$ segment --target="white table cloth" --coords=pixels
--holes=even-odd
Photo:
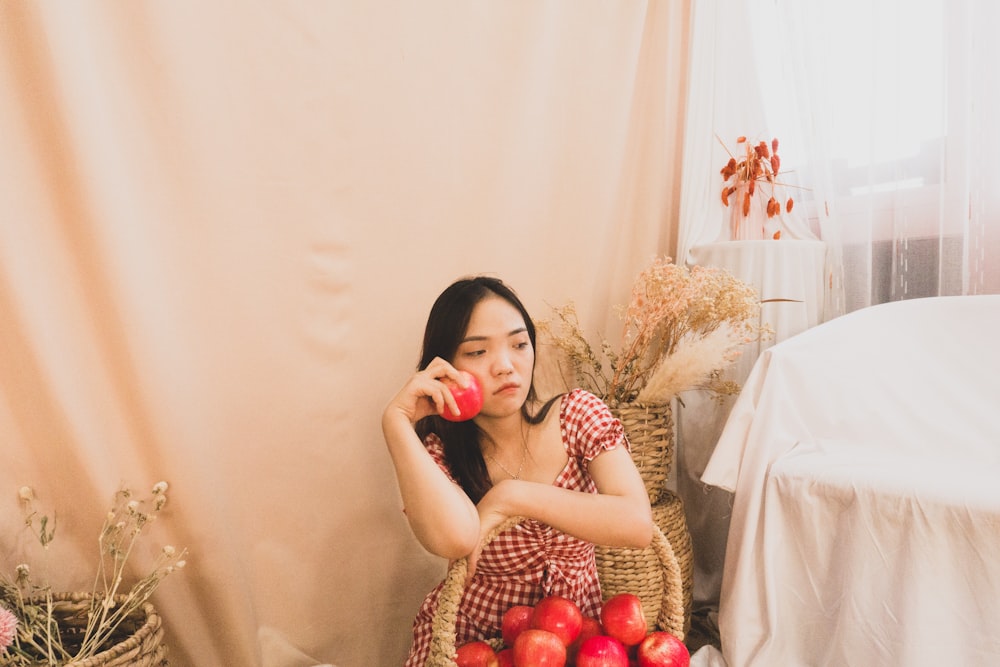
[[[798,240],[730,241],[699,245],[690,251],[696,265],[721,268],[755,288],[760,298],[769,302],[762,304],[760,321],[769,325],[775,332],[774,338],[745,346],[740,359],[726,371],[726,378],[741,384],[746,380],[761,350],[818,324],[823,320],[826,244],[821,241]],[[678,432],[676,488],[685,505],[686,515],[693,542],[694,566],[694,599],[697,607],[718,608],[721,589],[722,568],[728,531],[727,519],[732,501],[731,494],[716,488],[706,488],[700,479],[712,453],[732,404],[731,400],[720,403],[700,390],[683,394],[683,406],[676,411]]]
[[[723,652],[729,667],[764,665],[1000,665],[1000,354],[995,346],[1000,325],[1000,296],[926,298],[875,306],[837,318],[768,349],[761,355],[732,411],[702,481],[735,492],[721,594],[720,621]]]

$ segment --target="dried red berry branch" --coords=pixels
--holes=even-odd
[[[744,154],[738,160],[719,138],[719,140],[730,155],[730,159],[720,171],[724,182],[721,192],[722,203],[728,208],[732,195],[738,195],[734,205],[738,205],[744,218],[750,214],[752,199],[758,190],[757,185],[758,181],[767,184],[769,192],[762,192],[762,196],[767,195],[765,207],[768,219],[781,213],[782,204],[776,198],[775,185],[786,185],[776,180],[780,170],[779,143],[777,138],[772,139],[770,145],[763,140],[753,146],[745,136],[739,136],[736,142],[744,148]],[[790,212],[795,204],[793,198],[788,197],[784,204],[785,212]]]

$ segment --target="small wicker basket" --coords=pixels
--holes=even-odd
[[[645,485],[651,504],[656,505],[665,490],[665,486],[671,471],[674,452],[674,433],[671,403],[620,403],[608,402],[613,415],[621,421],[630,445],[632,457]]]
[[[167,648],[162,642],[164,632],[159,617],[152,604],[147,602],[125,619],[111,636],[115,642],[106,649],[86,659],[67,663],[66,667],[164,667],[169,664],[166,658]],[[52,595],[53,614],[65,643],[71,644],[74,638],[81,638],[85,630],[92,597],[89,593],[56,593]],[[125,596],[116,596],[116,601],[123,601]]]
[[[629,592],[639,596],[650,627],[666,630],[682,639],[690,628],[693,591],[693,558],[691,537],[687,526],[683,503],[677,495],[668,490],[663,492],[660,502],[652,507],[653,519],[657,532],[670,546],[672,559],[666,562],[656,542],[642,549],[605,547],[599,546],[594,549],[598,573],[605,599],[615,594]],[[661,599],[665,587],[681,596],[682,619],[680,624],[669,624],[665,622]],[[678,570],[676,574],[669,569],[675,564]],[[682,632],[674,632],[679,626]]]
[[[456,621],[468,571],[467,558],[455,560],[450,566],[438,599],[438,606],[432,623],[433,637],[425,667],[456,667]],[[670,543],[660,529],[654,525],[654,536],[650,546],[662,566],[662,575],[660,579],[662,598],[658,607],[656,625],[683,640],[685,632],[685,612],[681,569]],[[489,534],[484,541],[484,547],[498,535],[523,521],[523,517],[514,517],[506,521]]]

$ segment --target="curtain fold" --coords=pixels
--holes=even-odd
[[[134,556],[137,575],[163,542],[190,549],[185,570],[164,580],[153,599],[165,622],[171,665],[356,666],[402,664],[417,608],[447,565],[420,549],[406,524],[379,426],[381,409],[414,369],[425,317],[435,296],[454,279],[471,272],[498,275],[516,288],[537,320],[548,316],[548,306],[575,300],[588,330],[617,328],[613,304],[626,302],[632,281],[654,255],[673,253],[680,181],[673,142],[681,131],[688,2],[582,3],[397,2],[343,3],[60,2],[11,0],[0,7],[0,218],[0,443],[0,570],[37,556],[17,514],[16,490],[34,485],[43,509],[60,513],[48,571],[55,588],[87,588],[93,578],[95,539],[112,494],[123,481],[141,491],[164,478],[170,499],[146,549]]]

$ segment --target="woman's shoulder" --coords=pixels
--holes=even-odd
[[[423,444],[426,449],[440,469],[445,472],[448,477],[451,481],[455,481],[453,473],[447,459],[444,448],[444,443],[436,433],[432,432],[424,436]]]
[[[591,392],[580,387],[565,394],[559,410],[560,420],[564,433],[575,430],[590,430],[594,428],[606,428],[615,418],[610,408],[604,400]]]
[[[624,432],[621,422],[615,416],[605,401],[590,391],[578,388],[564,395],[563,405],[560,411],[562,436],[570,452],[589,460],[605,449],[613,448],[624,440]]]
[[[591,392],[582,388],[575,388],[563,396],[563,398],[560,408],[560,412],[564,414],[568,414],[574,411],[589,411],[594,410],[611,412],[604,400]]]

